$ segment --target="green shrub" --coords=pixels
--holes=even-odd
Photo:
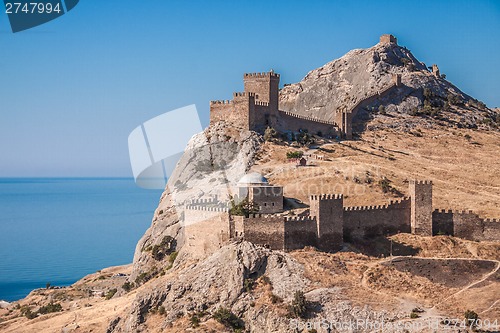
[[[243,330],[245,326],[243,321],[237,316],[228,309],[223,307],[219,307],[215,313],[212,316],[215,320],[222,324],[226,327],[235,330],[239,331]]]
[[[287,152],[286,155],[287,159],[298,159],[302,157],[303,156],[303,152],[301,151],[294,151],[292,152]]]
[[[194,314],[190,317],[190,321],[191,327],[195,328],[199,327],[200,321],[201,321],[199,316],[197,315],[199,314]]]
[[[28,310],[24,312],[24,316],[28,319],[31,320],[37,317],[38,315],[38,313],[36,312],[32,312],[29,308]]]
[[[166,313],[166,310],[164,306],[160,306],[158,309],[158,314],[163,315],[167,314]]]
[[[467,310],[464,314],[465,319],[466,319],[470,326],[471,327],[477,326],[476,325],[479,318],[479,317],[477,313],[471,310]]]
[[[379,182],[378,183],[381,188],[383,192],[383,193],[387,193],[391,191],[392,186],[390,185],[390,181],[386,178],[379,180]]]
[[[414,312],[411,312],[410,317],[412,319],[416,319],[420,317],[418,313]]]
[[[112,298],[117,292],[117,289],[115,288],[110,290],[106,293],[105,298],[107,300],[108,300]]]
[[[248,217],[251,214],[255,214],[259,212],[259,206],[255,203],[253,201],[249,201],[248,198],[246,198],[236,205],[233,199],[230,201],[231,207],[229,211],[230,214],[236,216],[244,216]]]
[[[151,253],[154,259],[159,261],[163,259],[165,256],[170,255],[174,250],[175,252],[176,245],[176,241],[173,237],[169,236],[165,236],[162,240],[161,243],[153,246],[152,249]]]
[[[255,280],[250,278],[248,278],[244,280],[244,288],[246,292],[248,292],[252,291],[255,285]]]
[[[123,289],[127,292],[128,292],[133,289],[134,286],[133,283],[126,281],[128,282],[126,282],[122,285],[122,289]]]
[[[296,291],[294,295],[294,298],[288,308],[288,313],[290,317],[299,318],[297,317],[304,318],[307,312],[307,301],[306,301],[304,293],[301,291]]]
[[[56,303],[50,302],[50,303],[44,306],[40,307],[40,308],[37,312],[40,314],[45,314],[57,312],[61,312],[62,311],[62,307],[60,303]]]
[[[170,253],[169,258],[169,260],[168,258],[170,264],[173,264],[176,259],[178,255],[178,252],[177,251],[173,251],[175,252]]]

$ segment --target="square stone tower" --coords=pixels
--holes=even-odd
[[[244,82],[244,92],[251,92],[257,94],[257,100],[262,102],[269,103],[269,109],[277,112],[278,108],[279,98],[279,87],[280,75],[271,70],[270,72],[260,73],[245,73],[243,78]]]
[[[411,233],[424,236],[432,236],[432,181],[421,181],[411,180],[409,186],[411,201]]]
[[[397,46],[397,38],[394,36],[390,34],[383,34],[385,35],[381,35],[380,39],[380,43],[383,44],[396,44]]]
[[[316,217],[317,225],[318,246],[321,250],[328,251],[336,251],[341,249],[343,244],[343,196],[340,194],[336,195],[330,194],[314,195],[310,197],[310,214],[312,217]]]

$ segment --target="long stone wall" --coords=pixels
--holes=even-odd
[[[243,217],[244,239],[253,243],[270,247],[271,249],[280,250],[285,250],[285,219],[283,216],[275,215],[266,215],[256,214],[244,219]]]
[[[283,131],[287,131],[298,132],[301,130],[306,130],[312,134],[318,134],[320,131],[322,135],[329,136],[334,136],[338,135],[338,130],[335,123],[321,120],[310,117],[303,116],[289,112],[283,111],[279,111],[279,115],[277,125],[277,129]]]
[[[433,226],[433,235],[448,235],[474,241],[496,241],[500,240],[500,221],[493,219],[483,219],[477,214],[470,211],[460,211],[442,210],[434,210],[432,214]]]
[[[368,238],[400,232],[410,232],[410,226],[411,212],[410,199],[406,198],[399,201],[392,201],[388,205],[374,206],[345,207],[343,216],[344,222],[344,240],[349,241],[366,239]]]

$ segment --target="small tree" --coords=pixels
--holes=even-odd
[[[240,332],[243,330],[245,326],[243,321],[228,309],[223,307],[221,307],[217,309],[217,311],[213,314],[213,318],[220,323],[227,327]]]
[[[291,304],[289,307],[289,315],[296,318],[298,317],[302,318],[306,315],[307,309],[307,302],[304,293],[301,291],[296,291],[294,295],[294,299],[293,299]]]
[[[466,319],[470,326],[471,327],[475,327],[477,324],[479,317],[477,313],[471,310],[467,310],[464,314],[465,319]]]
[[[229,211],[230,214],[236,216],[242,216],[249,217],[250,214],[255,214],[259,212],[259,206],[255,203],[253,201],[249,201],[247,197],[244,200],[237,204],[232,200],[230,201],[231,207]]]
[[[303,156],[303,152],[301,151],[294,151],[292,152],[287,152],[286,155],[287,159],[298,159],[302,157]]]

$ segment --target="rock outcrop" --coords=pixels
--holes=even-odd
[[[212,195],[227,196],[232,195],[229,191],[227,184],[235,184],[250,168],[254,162],[254,157],[259,148],[261,138],[255,133],[247,131],[238,133],[220,124],[218,126],[210,127],[192,138],[169,180],[166,188],[161,197],[158,207],[155,212],[151,226],[137,244],[133,262],[134,266],[131,277],[132,281],[141,273],[150,272],[168,264],[164,262],[159,262],[152,257],[150,251],[153,246],[159,244],[167,236],[175,238],[177,250],[181,248],[184,241],[181,222],[181,212],[179,208],[191,200]]]

